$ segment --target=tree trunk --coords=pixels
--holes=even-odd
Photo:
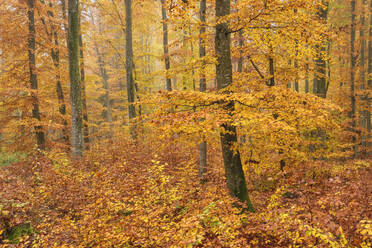
[[[242,52],[243,47],[244,45],[244,41],[243,32],[241,29],[238,33],[239,45],[239,51],[238,68],[237,70],[239,73],[243,72],[243,66],[244,58]]]
[[[36,50],[35,45],[36,41],[35,40],[35,31],[34,8],[34,0],[27,0],[28,8],[29,8],[27,13],[28,15],[28,28],[29,32],[28,37],[28,58],[29,62],[30,80],[30,86],[33,91],[38,91],[38,81],[36,71],[35,73],[36,67],[36,59],[35,54]],[[41,123],[34,126],[36,135],[37,143],[39,149],[44,150],[45,148],[45,135]],[[36,94],[32,91],[32,105],[33,103],[32,117],[40,122],[41,120],[39,109],[39,102]]]
[[[355,72],[356,58],[354,53],[355,51],[355,38],[356,16],[355,12],[356,8],[356,2],[357,1],[353,0],[351,2],[351,20],[350,41],[350,60],[351,64],[350,69],[350,91],[351,109],[350,113],[351,123],[351,129],[353,133],[352,139],[353,147],[353,156],[356,157],[357,155],[356,136],[356,109],[355,88]]]
[[[274,86],[275,84],[274,69],[274,61],[273,57],[270,57],[269,60],[269,71],[270,75],[269,84],[268,86]]]
[[[79,0],[68,0],[68,45],[69,65],[70,87],[71,112],[72,118],[72,133],[71,137],[72,145],[72,156],[75,158],[81,158],[83,155],[84,146],[83,137],[83,129],[82,106],[82,100],[80,71],[79,56]]]
[[[233,151],[233,147],[237,142],[237,136],[236,127],[229,123],[224,123],[222,126],[223,130],[220,135],[221,139],[222,150],[225,170],[225,174],[228,188],[231,196],[236,197],[242,202],[244,202],[249,211],[254,211],[254,210],[249,197],[244,172],[242,166],[241,159],[239,151]],[[217,59],[216,71],[217,87],[220,91],[232,84],[232,70],[230,46],[230,33],[228,29],[228,25],[226,22],[217,24],[216,27],[215,48]],[[216,0],[216,17],[219,18],[230,14],[230,0]],[[224,107],[231,115],[234,111],[234,102],[228,102]]]
[[[102,77],[104,89],[105,89],[105,95],[106,115],[107,121],[109,124],[109,136],[112,137],[113,133],[113,127],[112,118],[111,107],[110,96],[108,79],[107,69],[106,71],[104,59],[102,54],[99,50],[98,46],[96,44],[96,51],[98,59],[98,63],[100,72],[100,76]]]
[[[372,0],[370,0],[369,11],[368,13],[369,17],[369,32],[368,51],[368,75],[372,75],[372,11]],[[371,113],[368,107],[366,113],[366,118],[367,122],[366,125],[367,131],[368,137],[367,135],[368,148],[370,149],[372,145],[371,138]],[[367,84],[368,90],[372,90],[372,77],[368,76],[368,82]],[[372,106],[371,105],[371,102],[372,96],[368,95],[367,96],[367,106]],[[371,155],[372,151],[369,152]]]
[[[129,102],[128,109],[129,117],[130,133],[132,138],[135,139],[136,137],[136,129],[133,120],[136,116],[136,112],[134,104],[135,98],[134,93],[135,89],[133,75],[133,59],[132,36],[132,17],[131,0],[125,0],[126,14],[126,76],[127,90],[128,104]]]
[[[306,61],[305,70],[305,93],[309,93],[309,65]]]
[[[365,10],[366,0],[362,0],[362,5],[361,7],[362,9],[360,17],[360,31],[359,33],[361,42],[360,43],[360,79],[361,83],[360,88],[363,92],[366,88],[365,73],[365,55],[366,41],[364,29],[365,29]],[[368,108],[366,109],[365,105],[363,103],[364,98],[366,98],[362,92],[362,96],[360,98],[362,107],[360,111],[360,125],[366,132],[367,124]],[[363,150],[367,150],[368,149],[367,144],[367,137],[363,132],[361,136],[361,145],[363,146]]]
[[[314,78],[313,93],[318,96],[324,98],[326,98],[326,77],[326,61],[323,57],[323,55],[326,51],[325,45],[321,45],[316,47],[317,53],[317,59],[315,60],[316,72],[314,76]],[[321,21],[325,23],[327,22],[328,10],[328,4],[326,1],[322,1],[322,4],[327,7],[325,8],[322,6],[318,8],[318,17]]]
[[[201,0],[200,3],[200,17],[201,25],[200,29],[199,48],[199,55],[202,60],[206,55],[206,50],[204,38],[206,31],[206,0]],[[207,169],[207,144],[204,140],[200,145],[200,160],[199,171],[201,178],[206,173]],[[206,83],[205,68],[205,64],[204,61],[201,69],[200,80],[200,92],[205,92],[206,90]]]
[[[68,125],[66,118],[66,108],[62,86],[61,80],[60,61],[60,51],[59,44],[58,33],[54,24],[52,20],[50,20],[51,26],[51,38],[54,42],[54,47],[51,48],[51,56],[53,63],[54,66],[57,73],[56,76],[56,89],[59,106],[59,111],[63,119],[63,122],[62,120],[64,126],[62,130],[62,137],[66,145],[68,145],[69,144]],[[54,15],[52,11],[48,11],[48,13],[49,17],[54,18]],[[53,9],[53,4],[49,2],[49,7]]]
[[[87,102],[86,93],[85,74],[84,53],[83,43],[81,31],[80,18],[79,19],[79,40],[80,60],[80,72],[81,82],[82,100],[82,104],[83,124],[84,144],[86,150],[89,150],[89,141],[90,143],[89,134],[88,119]]]
[[[162,12],[163,32],[163,42],[164,58],[166,73],[166,86],[168,91],[172,91],[172,89],[171,78],[169,77],[170,61],[169,53],[168,48],[168,30],[167,19],[166,10],[164,6],[165,1],[163,0],[161,0],[162,8]]]

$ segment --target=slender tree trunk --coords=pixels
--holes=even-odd
[[[238,67],[237,71],[240,73],[243,72],[243,68],[244,58],[242,52],[242,50],[244,46],[244,41],[243,32],[241,29],[238,33],[239,43],[239,52]]]
[[[360,43],[360,79],[361,83],[360,88],[363,92],[364,91],[366,87],[365,82],[366,84],[365,77],[365,55],[366,41],[364,29],[365,29],[365,10],[366,0],[362,0],[362,9],[360,17],[360,30],[359,34],[361,42]],[[367,122],[366,118],[368,114],[367,113],[368,109],[365,108],[365,106],[362,101],[365,100],[363,94],[360,98],[362,105],[362,107],[360,111],[360,123],[361,127],[365,129],[366,132],[366,122]],[[361,136],[361,145],[363,146],[363,150],[367,149],[367,138],[364,132]]]
[[[309,65],[310,64],[306,63],[305,68],[305,93],[309,93]]]
[[[202,60],[205,56],[206,56],[205,37],[204,38],[206,31],[206,0],[201,0],[200,3],[200,17],[201,25],[200,29],[199,48],[199,55]],[[206,173],[207,169],[207,144],[204,140],[200,145],[200,162],[199,171],[201,178]],[[200,87],[199,87],[201,92],[205,92],[207,87],[206,86],[205,65],[204,61],[201,69],[200,80]]]
[[[372,0],[370,0],[369,7],[368,16],[369,14],[369,31],[368,50],[368,75],[372,75]],[[368,148],[371,149],[369,153],[371,154],[372,152],[371,145],[372,147],[371,134],[371,112],[368,107],[366,113],[366,118],[367,122],[366,124],[367,128],[367,132]],[[372,77],[369,76],[367,86],[368,86],[368,90],[372,90]],[[372,96],[368,95],[367,96],[367,106],[371,106],[371,102]]]
[[[71,137],[72,145],[72,154],[74,158],[82,158],[84,149],[83,134],[83,129],[82,106],[82,100],[80,71],[79,56],[79,0],[68,0],[68,46],[69,62],[70,88],[71,111],[72,119],[72,133]]]
[[[127,90],[128,104],[129,102],[128,109],[129,116],[130,132],[131,136],[134,140],[136,137],[136,130],[135,125],[133,120],[136,116],[136,112],[134,104],[135,98],[134,94],[135,89],[133,75],[133,59],[132,36],[132,17],[131,0],[125,0],[126,14],[126,68]]]
[[[28,28],[29,32],[28,37],[28,55],[30,75],[30,86],[33,91],[38,91],[38,81],[36,71],[35,73],[36,67],[36,58],[35,54],[36,50],[35,45],[36,41],[35,40],[35,29],[34,8],[34,4],[35,4],[34,0],[27,0],[28,8],[29,8],[27,13],[28,15]],[[39,149],[44,150],[45,148],[45,135],[41,123],[34,126],[36,135],[37,143]],[[39,101],[37,95],[32,91],[32,101],[33,106],[32,115],[35,120],[41,121],[40,113],[39,108]]]
[[[51,50],[51,57],[57,74],[56,75],[56,89],[59,106],[59,112],[63,118],[62,123],[63,121],[62,137],[66,145],[68,145],[69,144],[68,125],[66,118],[66,108],[62,86],[61,80],[60,61],[60,52],[58,34],[57,30],[52,20],[50,20],[51,26],[51,41],[55,42],[54,43],[54,47]],[[48,11],[48,13],[49,17],[54,18],[54,15],[52,11]],[[53,8],[53,5],[50,1],[49,6],[51,8]]]
[[[318,53],[317,55],[317,59],[315,60],[316,72],[314,76],[314,80],[313,93],[318,96],[324,98],[326,98],[326,77],[327,79],[326,72],[326,61],[324,58],[324,54],[327,51],[325,45],[320,45],[316,47],[316,49]],[[328,4],[326,1],[322,1],[323,5],[327,8],[322,7],[324,6],[318,8],[318,17],[321,21],[325,23],[327,22],[328,10]]]
[[[298,72],[298,63],[297,59],[295,59],[294,64],[296,71],[296,77],[294,83],[294,87],[296,92],[299,92],[299,87]]]
[[[165,1],[163,0],[161,0],[162,7],[162,11],[163,31],[163,42],[164,58],[166,73],[166,86],[168,91],[172,91],[172,88],[171,79],[169,76],[170,64],[170,60],[168,48],[168,32],[167,17],[166,10],[164,5]]]
[[[110,93],[109,90],[108,76],[107,72],[106,67],[102,53],[99,50],[97,44],[96,46],[96,50],[100,72],[100,76],[102,77],[104,89],[105,89],[105,95],[106,115],[107,121],[109,124],[109,132],[111,138],[113,134],[112,112],[111,111]]]
[[[80,18],[79,19],[79,40],[80,60],[80,70],[81,84],[82,100],[82,104],[83,124],[84,144],[86,150],[89,150],[89,145],[90,141],[89,136],[88,115],[87,106],[86,87],[85,80],[85,71],[83,43],[81,31]]]
[[[274,68],[274,61],[273,57],[270,56],[269,59],[269,71],[270,75],[269,84],[268,86],[274,86],[275,84]]]
[[[244,172],[242,166],[241,159],[239,151],[233,151],[234,144],[237,144],[237,136],[236,127],[229,123],[224,123],[222,126],[223,130],[220,135],[221,139],[222,150],[225,170],[225,174],[228,188],[231,196],[237,197],[240,201],[246,203],[247,208],[250,212],[254,210],[249,197]],[[226,22],[217,24],[216,27],[215,48],[217,59],[216,72],[217,84],[217,88],[221,91],[232,83],[232,70],[230,46],[230,33],[228,29],[228,25]],[[216,0],[216,17],[219,18],[230,14],[230,0]],[[231,115],[234,111],[234,102],[228,102],[224,107]]]
[[[355,0],[351,0],[351,20],[350,41],[350,59],[351,63],[350,70],[350,91],[351,109],[350,113],[351,123],[351,127],[353,134],[352,138],[354,155],[353,153],[354,158],[355,157],[357,156],[356,135],[355,130],[356,132],[356,109],[355,88],[355,72],[356,58],[354,52],[355,54],[355,39],[356,13],[355,14],[356,8],[356,2]]]

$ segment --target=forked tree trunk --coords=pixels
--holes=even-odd
[[[36,50],[35,45],[36,41],[35,40],[35,33],[34,4],[35,4],[34,0],[27,0],[28,8],[28,32],[29,30],[28,39],[28,58],[29,62],[30,80],[30,86],[33,91],[38,91],[38,81],[36,71],[35,73],[36,67],[36,58],[35,54]],[[45,135],[41,123],[34,126],[36,135],[37,143],[39,149],[44,150],[45,148]],[[33,103],[32,117],[40,122],[41,120],[39,108],[39,101],[36,94],[32,91],[32,105]]]
[[[241,159],[239,151],[234,151],[233,148],[237,141],[237,136],[236,127],[229,123],[224,123],[222,126],[223,130],[220,134],[225,171],[225,174],[228,188],[231,196],[236,197],[242,202],[244,202],[249,211],[254,211],[254,210],[249,197],[244,172],[242,166]],[[221,92],[227,87],[232,84],[232,68],[230,46],[231,36],[226,22],[216,24],[215,50],[217,58],[216,73],[217,87]],[[219,18],[230,14],[230,0],[216,0],[216,17]],[[224,107],[231,115],[234,111],[234,102],[227,102]]]
[[[70,87],[71,114],[72,116],[72,133],[71,137],[72,145],[72,156],[75,158],[79,158],[83,156],[84,147],[83,136],[83,129],[82,106],[81,81],[80,75],[79,52],[79,0],[68,0],[68,45],[69,65]]]

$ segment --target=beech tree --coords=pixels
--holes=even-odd
[[[39,106],[39,101],[37,96],[38,86],[38,80],[36,70],[36,60],[35,55],[36,51],[35,30],[35,15],[34,17],[35,0],[27,0],[28,8],[27,14],[28,16],[28,32],[29,30],[28,39],[28,58],[29,62],[30,84],[31,88],[34,92],[31,93],[32,97],[32,101],[33,106],[32,115],[36,120],[40,122],[41,120]],[[34,126],[37,142],[38,148],[44,150],[45,148],[45,136],[42,125],[38,124]]]
[[[131,0],[125,0],[126,16],[125,21],[126,19],[126,28],[125,32],[126,36],[126,72],[127,86],[128,108],[129,118],[130,132],[133,139],[137,138],[136,137],[136,127],[133,121],[136,116],[136,112],[134,103],[135,99],[135,88],[133,74],[133,66],[134,62],[133,62],[132,29],[132,9]]]
[[[84,145],[83,134],[83,127],[82,104],[82,93],[80,71],[80,65],[79,58],[80,54],[79,47],[79,39],[80,33],[79,26],[79,0],[68,0],[68,48],[69,64],[70,86],[71,115],[72,119],[72,124],[71,128],[72,132],[71,139],[72,151],[73,157],[78,158],[83,156]]]
[[[199,55],[202,60],[206,55],[205,37],[204,36],[206,32],[206,0],[201,0],[200,3],[200,17],[201,25],[200,29],[199,48]],[[204,140],[200,145],[200,175],[203,176],[207,170],[207,144]],[[206,86],[205,66],[203,62],[200,78],[200,85],[199,87],[201,92],[205,92],[207,87]]]
[[[222,126],[221,139],[222,151],[224,163],[227,186],[231,195],[238,198],[240,201],[245,203],[248,210],[251,211],[255,211],[251,203],[248,193],[246,182],[239,151],[234,151],[233,147],[236,142],[237,144],[237,136],[236,127],[229,123],[224,123]],[[229,90],[228,88],[232,83],[232,68],[230,46],[231,33],[228,27],[228,22],[218,19],[218,24],[216,25],[215,48],[217,59],[216,71],[217,85],[219,91],[223,94],[229,94]],[[225,17],[230,14],[230,0],[216,0],[216,17],[221,18]],[[224,107],[229,113],[233,112],[235,107],[233,101],[226,102]]]
[[[165,1],[163,0],[161,0],[161,4],[162,6],[161,11],[162,15],[162,19],[163,25],[162,23],[163,31],[163,43],[164,57],[164,61],[166,73],[166,89],[169,91],[173,90],[172,89],[172,84],[170,76],[169,78],[170,61],[168,43],[168,33],[167,14],[166,9],[164,5],[165,5]]]

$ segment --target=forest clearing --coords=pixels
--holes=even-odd
[[[372,247],[372,153],[371,118],[372,80],[372,0],[79,0],[0,0],[0,247],[59,247],[63,248],[116,247],[136,248],[145,247],[332,247]]]

